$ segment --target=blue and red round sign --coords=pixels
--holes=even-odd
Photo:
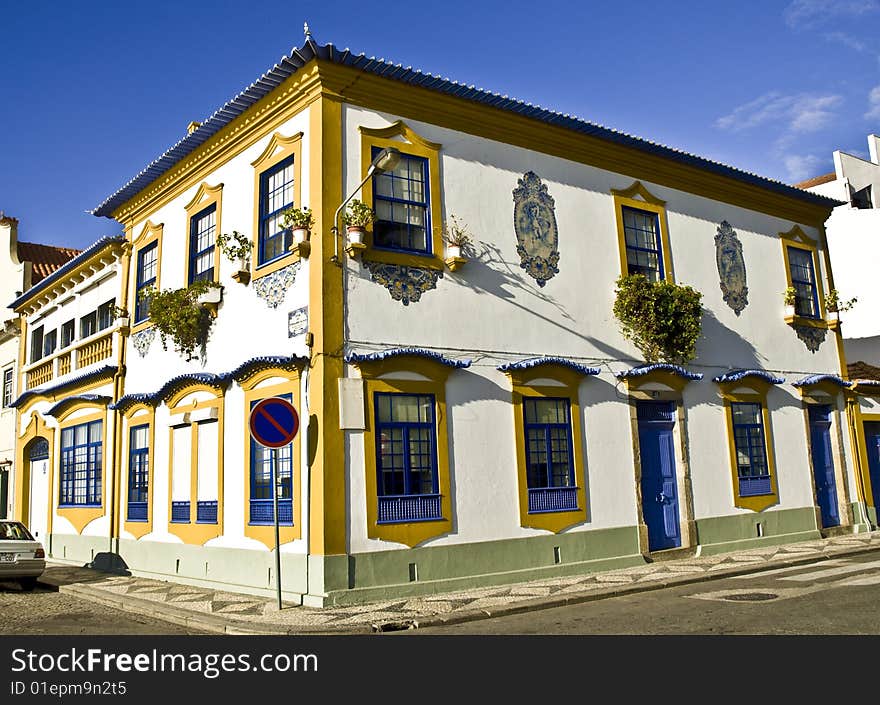
[[[299,426],[299,416],[294,406],[284,399],[276,397],[272,397],[259,401],[251,411],[249,422],[250,433],[255,440],[262,445],[271,448],[280,448],[291,442],[298,432]]]

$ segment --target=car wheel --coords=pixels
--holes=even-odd
[[[23,578],[19,580],[22,590],[27,591],[32,591],[36,586],[37,582],[37,578],[33,577],[29,577],[27,578]]]

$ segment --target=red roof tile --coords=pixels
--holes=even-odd
[[[32,263],[32,285],[37,283],[66,263],[82,251],[70,248],[53,246],[35,243],[18,242],[18,256],[20,261],[28,261]]]
[[[848,364],[848,371],[850,379],[855,380],[859,379],[868,380],[876,380],[880,381],[880,367],[868,364],[863,361],[858,361]]]
[[[830,173],[814,177],[808,180],[794,184],[795,188],[806,189],[836,180],[837,177],[835,172]]]

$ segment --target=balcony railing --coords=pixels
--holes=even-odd
[[[176,523],[190,523],[190,501],[172,501],[171,514],[171,522]]]
[[[274,503],[272,499],[250,499],[250,519],[249,523],[252,525],[270,525],[274,524]],[[292,499],[278,499],[278,518],[279,524],[286,525],[292,525]]]
[[[760,475],[762,476],[740,477],[739,480],[741,497],[750,496],[767,495],[772,493],[771,480],[769,475]]]
[[[117,329],[105,329],[83,341],[75,348],[67,347],[65,349],[25,367],[25,388],[29,390],[50,382],[54,379],[97,363],[113,358],[115,345],[113,333]]]
[[[80,368],[99,362],[112,356],[112,334],[108,334],[82,345],[76,349],[77,367]]]
[[[27,388],[31,389],[46,383],[52,379],[54,366],[52,359],[47,362],[43,363],[38,366],[33,368],[27,372]]]
[[[207,523],[216,524],[217,522],[218,510],[218,501],[200,501],[197,502],[197,512],[196,523]]]
[[[578,509],[577,494],[578,487],[549,487],[547,488],[536,488],[528,490],[529,502],[529,513],[573,511]]]
[[[129,502],[128,505],[127,521],[146,522],[148,519],[148,507],[147,502]]]
[[[68,352],[58,356],[58,375],[62,376],[71,372],[71,358],[72,356],[70,352]]]
[[[378,523],[398,523],[437,520],[442,518],[441,507],[441,494],[425,494],[423,495],[411,495],[383,496],[378,498]]]

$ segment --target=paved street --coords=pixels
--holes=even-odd
[[[80,634],[99,635],[146,635],[169,634],[175,635],[198,634],[202,632],[133,613],[114,609],[97,603],[42,587],[30,592],[22,592],[16,583],[0,583],[0,635],[76,635]]]
[[[430,627],[395,634],[461,634],[640,635],[792,635],[880,635],[880,612],[876,609],[880,572],[880,550],[856,556],[770,570],[717,580],[612,598],[604,600],[441,627]]]

